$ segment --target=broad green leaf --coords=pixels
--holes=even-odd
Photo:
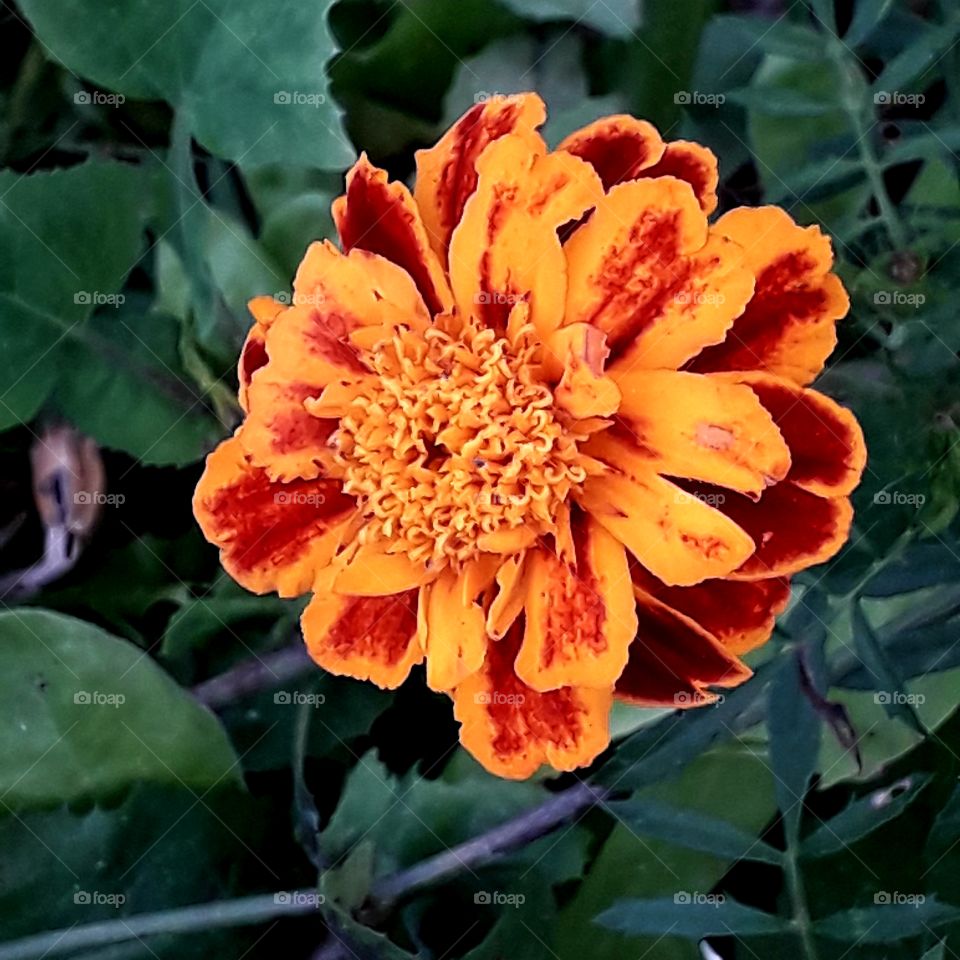
[[[853,18],[843,37],[844,43],[850,47],[856,47],[867,39],[876,26],[883,20],[887,13],[893,5],[893,0],[860,0],[854,8]]]
[[[597,917],[598,924],[625,934],[654,936],[663,935],[682,937],[698,941],[707,936],[753,936],[787,933],[789,926],[784,919],[721,897],[711,901],[709,895],[704,895],[709,902],[685,899],[681,894],[678,899],[624,900],[616,903]]]
[[[612,36],[629,38],[641,27],[641,0],[609,0],[599,3],[588,0],[504,0],[505,4],[519,15],[529,19],[547,21],[560,19],[573,21],[578,25],[582,24]]]
[[[873,89],[880,94],[891,94],[897,92],[906,92],[908,86],[928,69],[938,63],[943,63],[942,56],[954,43],[960,30],[960,18],[954,9],[951,21],[942,25],[928,25],[924,32],[885,66],[883,70],[874,82]]]
[[[25,609],[0,613],[0,697],[7,706],[7,719],[0,742],[0,789],[8,806],[20,809],[114,795],[136,781],[174,783],[198,790],[240,779],[238,761],[220,724],[159,668],[145,652],[86,623],[46,611]]]
[[[0,272],[0,428],[31,419],[47,397],[65,366],[67,343],[78,343],[96,351],[102,342],[86,324],[97,305],[115,303],[126,277],[141,257],[145,213],[144,192],[150,190],[144,172],[127,165],[93,162],[63,170],[26,176],[9,171],[0,172],[0,248],[4,251]]]
[[[852,944],[882,944],[927,934],[939,927],[960,920],[960,907],[939,902],[936,897],[919,894],[901,894],[894,892],[882,892],[876,896],[885,899],[871,907],[858,908],[838,913],[814,922],[814,929],[819,936]],[[907,900],[898,900],[901,896]]]
[[[161,4],[140,0],[104,4],[91,0],[24,0],[21,7],[42,42],[68,69],[105,88],[137,99],[162,99],[184,113],[195,138],[216,155],[249,165],[285,160],[337,169],[350,161],[354,152],[342,132],[339,112],[329,94],[325,65],[336,50],[325,19],[329,4],[282,0],[268,6],[251,0],[203,0],[174,0]]]
[[[815,97],[791,88],[763,87],[747,87],[729,91],[726,96],[733,102],[761,114],[777,117],[821,117],[831,112],[835,107],[833,100],[827,97]]]
[[[333,197],[330,193],[311,192],[301,194],[278,206],[266,215],[260,237],[260,245],[273,261],[279,265],[282,277],[287,277],[285,289],[291,285],[293,276],[310,243],[318,240],[335,238],[335,231],[330,210]]]
[[[931,778],[927,774],[912,774],[886,788],[880,789],[854,801],[804,839],[800,848],[801,855],[809,857],[824,857],[839,852],[900,815],[910,806]]]

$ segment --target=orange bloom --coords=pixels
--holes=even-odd
[[[664,143],[652,125],[626,116],[609,117],[576,132],[550,153],[537,131],[546,114],[538,96],[529,93],[476,105],[431,149],[419,152],[415,193],[360,157],[333,209],[342,249],[325,242],[311,244],[295,278],[292,306],[258,297],[238,370],[244,424],[210,456],[193,503],[197,518],[231,575],[253,592],[314,593],[301,622],[310,654],[324,669],[396,688],[425,659],[427,683],[452,697],[464,746],[495,774],[522,779],[545,763],[565,771],[590,763],[609,743],[608,712],[615,695],[637,705],[699,705],[751,675],[739,656],[765,642],[789,595],[789,576],[836,553],[849,533],[852,491],[865,465],[863,436],[852,414],[808,387],[835,345],[835,322],[848,311],[847,295],[833,273],[830,242],[816,227],[800,228],[779,208],[737,209],[710,223],[718,177],[715,156],[693,142]]]

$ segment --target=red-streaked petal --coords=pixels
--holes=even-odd
[[[405,554],[387,552],[387,544],[377,543],[362,545],[337,557],[335,565],[337,571],[332,584],[334,591],[345,595],[364,596],[384,596],[408,591],[430,582],[436,578],[439,571],[431,568],[428,564],[412,561]]]
[[[637,563],[632,563],[631,571],[635,584],[646,593],[696,623],[734,653],[743,654],[760,646],[768,640],[773,630],[776,616],[786,608],[790,592],[789,580],[785,578],[774,578],[752,581],[713,579],[691,587],[668,587]]]
[[[284,483],[271,481],[266,472],[252,464],[244,453],[241,441],[235,436],[223,442],[209,457],[193,498],[193,511],[206,538],[221,549],[221,564],[240,584],[257,593],[275,590],[282,596],[296,596],[310,589],[318,572],[328,563],[339,544],[344,525],[357,509],[354,499],[342,493],[338,481],[328,479],[300,480]]]
[[[753,370],[767,371],[805,385],[817,376],[836,343],[835,322],[846,314],[850,303],[839,277],[829,272],[833,261],[830,240],[816,227],[799,228],[779,207],[739,208],[721,217],[714,229],[745,248],[745,262],[757,276],[754,295],[721,344],[708,347],[691,361],[690,368],[699,372]]]
[[[249,330],[240,354],[237,371],[239,387],[238,398],[241,407],[245,412],[248,408],[247,394],[253,374],[268,362],[265,340],[266,330],[280,314],[286,310],[286,306],[269,296],[255,297],[248,303],[248,307],[256,322]]]
[[[742,264],[743,252],[737,245],[711,231],[688,183],[666,177],[655,180],[637,180],[614,187],[601,201],[591,217],[570,236],[564,247],[568,264],[568,286],[564,324],[591,323],[604,332],[614,363],[630,368],[675,369],[707,345],[721,341],[754,290],[752,273]]]
[[[566,260],[557,233],[558,226],[579,217],[602,197],[602,185],[590,165],[565,152],[547,153],[544,143],[532,144],[529,137],[508,134],[491,143],[477,161],[478,183],[451,238],[449,257],[451,283],[459,310],[501,333],[506,331],[511,310],[518,302],[528,303],[530,320],[544,340],[562,323],[566,285]]]
[[[328,593],[316,593],[300,618],[303,634],[310,655],[316,663],[329,672],[372,682],[383,688],[392,689],[403,683],[413,666],[423,659],[417,632],[417,590],[412,590],[401,594],[375,597],[340,596]]]
[[[677,585],[693,585],[705,579],[725,576],[740,566],[754,551],[754,543],[742,528],[709,504],[638,464],[608,474],[589,477],[578,499],[581,505],[610,532],[651,572],[666,583]]]
[[[414,195],[432,245],[442,264],[446,265],[450,238],[462,216],[465,204],[476,188],[477,182],[476,162],[486,147],[494,141],[508,134],[531,137],[531,143],[539,139],[535,131],[545,121],[546,113],[542,100],[534,92],[509,96],[495,96],[469,109],[432,148],[416,151],[417,173]]]
[[[627,648],[636,635],[637,620],[626,552],[623,545],[594,520],[575,510],[572,525],[572,534],[575,551],[575,563],[565,563],[544,547],[534,548],[528,557],[526,627],[523,643],[516,661],[516,674],[534,689],[543,691],[571,685],[610,688],[627,661]]]
[[[333,206],[333,215],[345,253],[357,248],[379,255],[403,268],[413,279],[431,313],[436,314],[452,308],[452,297],[442,267],[430,243],[416,203],[406,186],[399,182],[389,182],[387,173],[369,163],[365,153],[360,158],[348,174],[346,194],[336,200]]]
[[[248,390],[248,415],[240,435],[244,448],[254,464],[265,469],[271,479],[290,480],[297,478],[310,479],[335,472],[331,437],[338,424],[336,419],[315,417],[304,408],[304,401],[317,396],[319,389],[307,383],[275,377],[273,369],[269,365],[254,377]]]
[[[568,151],[590,163],[598,173],[606,191],[618,184],[635,179],[659,161],[663,155],[666,147],[655,127],[647,122],[628,115],[615,115],[600,119],[572,133],[560,143],[558,149]]]
[[[533,690],[517,677],[514,666],[522,632],[522,621],[518,621],[503,640],[490,643],[483,667],[452,691],[455,718],[461,723],[460,738],[463,745],[488,771],[506,778],[523,779],[532,775],[544,763],[558,770],[571,770],[589,764],[609,743],[608,719],[612,696],[610,689],[566,687],[544,693]]]
[[[730,687],[741,683],[751,675],[751,671],[706,630],[694,621],[638,590],[637,609],[639,622],[637,638],[631,646],[629,662],[615,685],[617,697],[637,705],[687,707],[710,702],[715,698],[706,688],[713,686]]]
[[[862,431],[854,415],[828,397],[812,389],[800,387],[792,381],[767,374],[756,372],[729,374],[730,378],[749,385],[772,416],[791,451],[791,466],[787,478],[809,492],[828,497],[849,494],[858,484],[865,466],[867,453]]]
[[[712,151],[694,142],[682,141],[672,141],[666,145],[666,149],[660,159],[640,172],[638,176],[652,178],[667,176],[674,177],[690,184],[704,213],[709,216],[716,208],[718,203],[716,190],[719,182],[718,160]]]
[[[627,468],[638,458],[659,474],[698,479],[757,496],[770,484],[785,477],[790,467],[790,451],[772,417],[749,386],[684,372],[640,370],[623,375],[615,370],[610,374],[621,389],[622,399],[617,418],[617,433],[601,432],[585,448],[591,456]]]
[[[693,498],[704,498],[733,521],[752,538],[757,550],[736,570],[728,575],[734,579],[754,580],[790,575],[830,559],[840,550],[848,538],[853,512],[849,499],[845,497],[824,498],[808,492],[792,482],[785,480],[767,489],[756,502],[736,493],[688,481],[679,481]]]

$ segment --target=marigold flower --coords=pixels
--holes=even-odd
[[[424,659],[428,685],[452,696],[464,746],[493,773],[520,779],[545,763],[564,771],[590,763],[609,743],[608,715],[614,696],[639,705],[692,706],[751,675],[739,656],[765,642],[787,600],[790,575],[833,556],[849,535],[850,501],[866,460],[862,434],[852,414],[808,387],[835,345],[835,323],[849,308],[826,237],[776,208],[736,209],[714,221],[718,163],[709,151],[693,142],[664,142],[652,125],[625,115],[605,118],[573,134],[550,153],[537,131],[546,116],[539,96],[526,94],[478,103],[431,149],[419,151],[414,194],[360,156],[333,211],[343,250],[327,242],[311,244],[297,273],[290,306],[258,297],[238,370],[245,423],[209,457],[193,503],[197,518],[233,577],[254,592],[314,593],[301,622],[309,653],[325,669],[394,688]]]

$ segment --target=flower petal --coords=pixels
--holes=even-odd
[[[359,596],[381,596],[404,592],[421,586],[434,580],[439,572],[426,564],[416,562],[399,553],[388,553],[384,544],[365,544],[346,552],[335,560],[338,571],[333,582],[333,590],[341,594]]]
[[[630,568],[635,584],[647,594],[696,623],[718,640],[733,653],[742,654],[760,646],[768,640],[773,630],[776,616],[786,608],[790,592],[789,580],[785,578],[771,578],[753,581],[741,581],[725,579],[708,580],[691,587],[668,587],[635,562]]]
[[[392,689],[403,683],[413,667],[424,658],[417,635],[417,590],[411,590],[401,594],[372,597],[341,596],[327,592],[316,592],[301,617],[302,630],[309,654],[316,663],[329,672],[372,682],[383,688]]]
[[[428,686],[433,690],[446,691],[456,686],[481,667],[486,653],[487,639],[484,610],[476,601],[476,585],[468,587],[468,578],[448,567],[433,583],[421,588],[421,603],[425,605],[426,634],[425,641]]]
[[[662,156],[666,147],[655,127],[651,124],[628,115],[613,115],[598,120],[572,133],[559,144],[558,149],[567,151],[587,161],[595,168],[606,190],[618,184],[636,179],[646,169],[654,165]]]
[[[417,173],[414,195],[433,248],[444,266],[447,262],[447,252],[451,236],[461,217],[467,200],[477,187],[476,162],[486,147],[492,142],[507,134],[528,136],[534,144],[539,138],[535,132],[547,116],[541,98],[532,92],[510,96],[496,96],[476,105],[466,112],[432,148],[416,151]]]
[[[266,330],[278,316],[287,309],[285,305],[268,296],[255,297],[248,303],[248,307],[255,320],[254,325],[250,328],[240,353],[237,372],[239,385],[238,398],[241,407],[245,412],[248,408],[247,394],[253,374],[268,362],[265,340]]]
[[[621,388],[622,400],[617,417],[617,433],[600,433],[584,448],[586,453],[610,463],[627,466],[639,457],[653,470],[670,476],[694,478],[757,496],[772,482],[782,479],[790,468],[790,451],[773,419],[749,386],[689,373],[666,371],[638,371],[622,374],[615,370],[610,374]]]
[[[792,381],[766,373],[730,373],[729,378],[749,385],[772,416],[791,451],[791,466],[787,478],[809,492],[828,497],[849,494],[859,483],[866,461],[866,448],[861,427],[853,414],[828,397],[812,389],[800,387]]]
[[[665,583],[673,585],[691,585],[706,579],[725,576],[743,563],[754,550],[753,540],[736,523],[706,503],[639,464],[634,464],[628,469],[621,467],[607,475],[589,477],[579,498],[580,503],[650,571]]]
[[[629,662],[616,684],[616,696],[636,705],[686,707],[712,702],[716,697],[704,688],[711,686],[731,687],[741,683],[753,672],[696,622],[638,590],[637,609],[639,622],[637,638],[631,646]]]
[[[755,501],[730,491],[688,481],[680,481],[691,497],[707,499],[751,537],[756,544],[756,552],[729,576],[735,579],[751,580],[788,576],[829,559],[840,550],[848,538],[853,512],[849,499],[845,497],[824,498],[808,492],[787,479],[769,488]]]
[[[741,208],[729,212],[716,223],[715,230],[744,247],[746,263],[756,275],[756,292],[721,344],[708,347],[691,361],[690,369],[701,371],[763,370],[805,385],[817,376],[836,343],[835,322],[846,314],[850,303],[839,277],[829,272],[833,261],[830,241],[816,226],[801,228],[779,207]]]
[[[544,339],[561,324],[566,284],[566,260],[556,231],[562,224],[578,218],[602,197],[602,185],[590,165],[565,152],[547,153],[544,143],[531,143],[531,138],[509,133],[490,144],[477,161],[478,183],[451,238],[449,258],[451,282],[458,307],[464,313],[500,332],[506,331],[511,307],[523,300],[529,304],[530,320]]]
[[[558,770],[570,770],[589,764],[609,743],[608,717],[612,699],[611,690],[580,687],[566,687],[544,693],[533,690],[517,677],[514,666],[523,625],[519,621],[503,640],[490,643],[483,667],[453,690],[455,718],[461,723],[460,738],[464,747],[490,772],[511,779],[527,779],[545,762]]]
[[[600,119],[573,133],[560,143],[558,148],[572,153],[591,163],[597,171],[607,191],[618,184],[641,178],[674,177],[690,184],[704,213],[711,214],[717,205],[718,163],[712,152],[698,144],[685,141],[675,141],[665,144],[652,124],[628,115],[615,115]]]
[[[573,233],[565,245],[569,274],[564,325],[585,321],[605,331],[612,358],[628,367],[675,369],[708,344],[720,342],[749,299],[753,289],[753,274],[742,264],[743,252],[736,244],[711,232],[688,183],[668,177],[651,180],[637,180],[614,187],[600,202],[590,219]]]
[[[529,551],[504,558],[496,574],[497,593],[490,603],[487,615],[486,628],[490,637],[499,640],[506,634],[522,611],[526,600]]]
[[[636,634],[636,612],[626,552],[623,545],[594,520],[576,511],[572,524],[575,558],[573,563],[563,562],[549,550],[539,547],[530,552],[527,582],[526,625],[523,643],[516,661],[516,674],[533,689],[544,691],[566,686],[611,687],[627,661],[627,649]]]
[[[544,345],[544,368],[550,378],[558,382],[554,389],[554,401],[576,419],[610,416],[619,408],[621,393],[612,379],[604,374],[604,362],[608,353],[603,332],[590,324],[571,324],[555,331]]]
[[[452,308],[452,296],[442,267],[430,243],[416,203],[406,186],[399,182],[390,183],[386,172],[369,163],[366,154],[362,154],[346,178],[347,192],[333,203],[333,215],[345,253],[357,248],[380,255],[404,269],[413,279],[431,313],[436,314]]]
[[[331,479],[299,480],[287,483],[272,481],[264,470],[253,465],[246,456],[239,438],[226,439],[209,457],[193,498],[193,511],[206,538],[221,549],[221,565],[240,583],[257,594],[275,590],[282,596],[296,596],[310,589],[318,572],[329,562],[339,544],[345,524],[357,509],[354,499],[342,493],[339,482]]]

